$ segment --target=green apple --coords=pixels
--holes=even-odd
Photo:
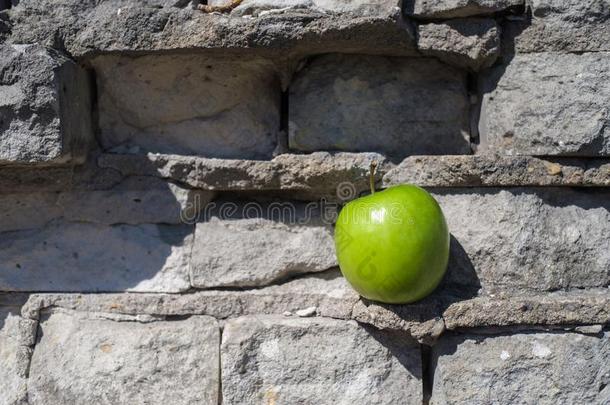
[[[345,278],[360,295],[368,299],[393,304],[411,303],[426,297],[437,287],[444,275],[448,263],[450,238],[448,228],[442,211],[435,199],[426,190],[414,185],[400,185],[378,192],[374,192],[369,195],[352,201],[345,205],[339,215],[335,229],[335,242],[339,266]]]

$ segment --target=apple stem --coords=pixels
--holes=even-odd
[[[373,160],[370,165],[370,177],[369,175],[370,181],[370,186],[371,194],[375,194],[375,173],[378,165],[377,161]]]

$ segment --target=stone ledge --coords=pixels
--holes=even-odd
[[[349,287],[338,271],[334,270],[310,276],[306,276],[283,283],[258,289],[208,290],[185,294],[116,293],[112,294],[56,294],[52,293],[32,294],[22,309],[23,316],[30,319],[38,319],[40,311],[47,308],[62,308],[90,312],[110,313],[132,315],[155,315],[162,316],[185,315],[209,315],[219,319],[258,314],[281,314],[287,311],[292,312],[311,307],[316,307],[315,315],[344,319],[349,319],[352,307],[359,297]],[[0,293],[0,297],[13,295]]]
[[[488,155],[461,156],[412,156],[405,159],[397,166],[391,169],[384,175],[383,182],[384,187],[405,183],[413,183],[425,187],[479,187],[483,186],[498,187],[542,186],[596,186],[605,187],[610,186],[610,160],[596,159],[558,158],[550,160],[533,157],[511,157]]]
[[[60,37],[66,50],[76,58],[107,52],[125,51],[140,51],[153,52],[186,49],[190,50],[207,49],[259,50],[273,56],[284,57],[288,54],[297,55],[331,52],[362,52],[406,55],[415,55],[414,34],[411,25],[401,18],[398,10],[365,16],[349,13],[336,13],[312,10],[285,10],[280,13],[268,13],[255,18],[242,18],[218,14],[205,14],[197,10],[169,6],[161,7],[137,1],[108,1],[93,5],[76,0],[68,0],[58,7],[52,0],[38,2],[22,2],[8,11],[13,28],[9,42],[53,44]]]
[[[350,182],[354,188],[352,197],[368,189],[368,174],[370,162],[374,160],[381,162],[376,176],[379,181],[383,175],[383,187],[406,183],[412,183],[424,187],[522,187],[539,186],[610,187],[610,161],[606,159],[556,158],[549,160],[534,157],[520,156],[516,157],[485,155],[425,156],[410,156],[396,166],[383,156],[375,153],[340,153],[316,152],[308,155],[282,154],[269,161],[217,159],[188,156],[152,154],[145,155],[103,154],[98,157],[98,165],[104,169],[113,169],[125,176],[149,175],[177,181],[196,188],[223,191],[299,191],[311,196],[336,196],[337,188],[342,182]]]
[[[408,305],[387,305],[361,300],[336,270],[314,276],[307,276],[278,285],[248,290],[210,290],[184,294],[133,294],[127,293],[109,294],[32,294],[22,309],[22,315],[29,319],[38,319],[41,311],[51,308],[61,308],[80,311],[113,314],[163,316],[208,315],[220,319],[228,319],[248,315],[284,315],[293,318],[299,309],[313,308],[312,315],[347,320],[351,319],[374,326],[379,329],[406,332],[419,341],[428,344],[432,343],[446,330],[452,330],[481,328],[524,327],[532,329],[539,327],[577,330],[578,325],[610,325],[610,296],[608,289],[580,290],[542,294],[495,296],[484,296],[472,298],[459,298],[441,289],[422,301]]]
[[[445,326],[449,329],[495,326],[532,325],[544,325],[553,326],[587,324],[610,324],[610,289],[605,289],[582,291],[557,292],[546,294],[497,297],[478,297],[473,299],[452,304],[444,311]]]
[[[374,153],[339,153],[317,152],[307,155],[283,154],[269,161],[217,159],[188,156],[154,154],[138,155],[102,154],[98,159],[98,165],[103,168],[112,168],[126,176],[135,175],[144,175],[155,176],[180,182],[198,188],[221,191],[268,191],[279,190],[301,192],[305,195],[316,197],[326,196],[336,199],[338,190],[347,193],[340,198],[351,199],[363,191],[368,190],[368,174],[371,161],[376,160],[379,164],[377,179],[381,181],[381,177],[391,165],[384,156]],[[340,186],[342,182],[350,182],[343,191]]]

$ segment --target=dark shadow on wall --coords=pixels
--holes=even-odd
[[[383,346],[388,349],[392,355],[412,376],[418,380],[422,380],[422,370],[420,346],[414,339],[407,334],[403,332],[385,330],[381,330],[369,325],[361,324],[368,334],[376,340]]]
[[[4,202],[11,203],[11,209],[0,217],[0,290],[9,291],[40,292],[116,292],[129,290],[178,292],[190,289],[187,260],[190,254],[190,238],[195,226],[181,222],[182,203],[178,201],[175,192],[167,182],[146,177],[130,177],[116,183],[112,181],[109,185],[90,183],[95,174],[83,175],[84,182],[79,184],[65,184],[58,190],[3,195]],[[45,178],[44,169],[40,169],[41,175]]]
[[[21,308],[27,301],[29,297],[29,294],[19,293],[4,294],[0,293],[0,335],[4,335],[3,330],[7,322],[7,319],[11,316],[20,316],[21,312]]]

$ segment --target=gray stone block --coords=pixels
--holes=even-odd
[[[319,318],[294,318],[259,316],[239,318],[226,323],[223,333],[221,351],[222,385],[223,403],[231,404],[275,403],[280,404],[313,403],[360,404],[420,404],[422,399],[421,358],[419,347],[403,336],[382,332],[350,322]]]
[[[610,51],[610,3],[606,0],[591,0],[587,1],[573,0],[533,0],[529,2],[532,12],[532,18],[521,21],[517,21],[506,24],[506,44],[504,48],[507,52],[516,51],[520,53],[553,51],[567,53],[595,51]]]
[[[36,321],[22,318],[19,313],[19,306],[1,306],[0,307],[0,405],[27,405],[27,381],[29,364],[36,333]]]
[[[104,149],[125,153],[140,153],[144,152],[169,153],[225,158],[270,158],[277,144],[280,121],[280,83],[271,63],[262,59],[184,55],[153,55],[137,57],[115,56],[102,56],[92,60],[98,77],[100,142]]]
[[[337,266],[332,229],[333,216],[324,224],[319,212],[309,211],[305,204],[290,202],[260,204],[255,202],[243,204],[219,201],[207,220],[196,224],[195,240],[191,256],[191,282],[194,287],[202,288],[219,287],[253,287],[265,285],[286,277],[303,273],[318,272]]]
[[[294,150],[309,152],[320,150],[369,151],[381,152],[396,158],[411,154],[470,154],[468,122],[469,104],[466,89],[466,74],[432,59],[422,58],[396,58],[373,56],[331,54],[316,58],[296,76],[290,88],[289,148]]]
[[[480,85],[483,96],[479,127],[482,152],[515,155],[553,155],[610,156],[610,117],[607,107],[610,96],[610,52],[595,53],[573,54],[543,53],[516,55],[508,64],[491,69],[483,78]]]
[[[607,236],[610,232],[610,190],[579,190],[563,188],[544,188],[476,189],[433,191],[443,210],[454,239],[451,247],[450,270],[445,280],[450,285],[480,287],[487,293],[500,292],[550,291],[564,289],[604,287],[610,285],[610,240]]]
[[[442,23],[419,24],[418,29],[418,49],[425,55],[436,57],[443,61],[459,67],[465,67],[477,71],[492,65],[500,54],[500,28],[494,19],[472,18],[452,20]]]
[[[88,75],[83,69],[69,59],[52,50],[36,45],[5,45],[0,46],[0,164],[17,164],[81,162],[86,156],[88,145],[93,139]]]
[[[120,225],[108,226],[89,223],[68,223],[55,221],[44,228],[0,233],[0,291],[136,291],[178,292],[189,289],[188,264],[192,240],[193,225]]]
[[[510,8],[524,5],[524,0],[405,0],[404,5],[407,15],[411,15],[420,18],[438,19],[443,18],[455,18],[493,14]]]
[[[193,316],[183,320],[139,322],[134,318],[123,318],[117,321],[105,318],[102,314],[88,314],[61,311],[45,316],[40,323],[40,337],[33,354],[28,387],[29,404],[57,405],[83,403],[100,404],[216,404],[218,400],[219,376],[219,348],[220,340],[219,327],[213,318],[202,316]]]
[[[450,404],[541,404],[604,404],[610,402],[610,332],[599,336],[588,336],[572,333],[520,333],[506,336],[458,335],[443,337],[433,351],[435,370],[431,404],[439,405]]]

